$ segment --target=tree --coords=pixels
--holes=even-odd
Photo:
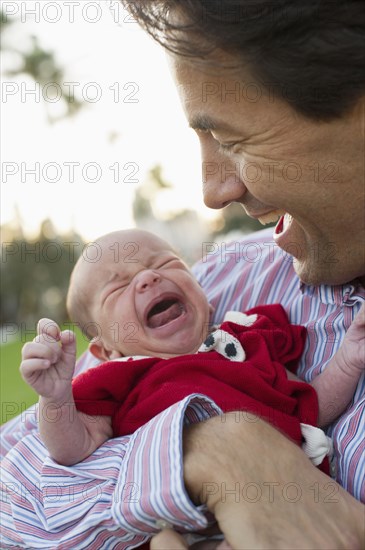
[[[13,17],[5,16],[4,12],[0,12],[0,20],[1,24],[0,28],[3,38],[0,44],[1,54],[6,57],[7,54],[16,55],[19,60],[19,66],[15,69],[3,70],[6,76],[15,78],[20,75],[28,75],[40,86],[42,90],[47,86],[47,95],[50,101],[44,103],[47,113],[48,121],[52,123],[65,117],[75,115],[86,103],[78,100],[70,91],[70,88],[66,87],[64,83],[66,79],[64,69],[58,65],[53,53],[42,48],[35,36],[31,35],[29,42],[30,46],[28,50],[22,51],[15,46],[12,41],[10,35],[11,27],[17,24],[17,19]],[[52,112],[52,100],[60,94],[64,107],[64,114],[55,116]],[[53,88],[54,97],[50,96]]]

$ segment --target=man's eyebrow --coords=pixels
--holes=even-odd
[[[216,130],[218,127],[218,123],[210,117],[206,115],[197,114],[190,120],[189,125],[192,129],[197,130],[207,131],[212,130]]]

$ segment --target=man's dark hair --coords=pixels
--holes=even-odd
[[[157,41],[173,53],[201,61],[217,49],[233,54],[242,66],[248,65],[251,75],[274,95],[288,101],[296,111],[309,118],[317,120],[330,120],[341,116],[352,107],[365,92],[365,69],[364,59],[365,13],[363,0],[121,0],[133,17]]]

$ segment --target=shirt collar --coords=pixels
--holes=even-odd
[[[304,283],[299,281],[300,290],[302,294],[312,297],[317,297],[322,303],[327,304],[346,305],[351,306],[355,304],[356,302],[365,300],[365,290],[358,280],[353,281],[342,285],[321,285],[317,286],[307,285]]]

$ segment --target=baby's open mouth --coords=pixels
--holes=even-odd
[[[147,315],[147,326],[150,328],[157,328],[165,325],[181,316],[186,310],[184,304],[175,298],[173,299],[164,299],[159,302],[153,306],[150,310]]]

